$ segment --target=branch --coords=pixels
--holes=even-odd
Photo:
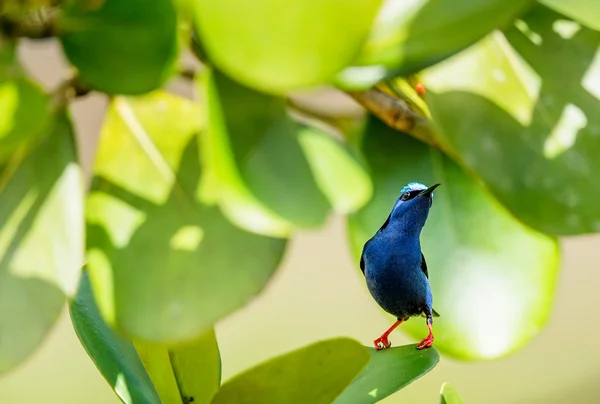
[[[414,111],[408,103],[404,100],[393,96],[376,88],[372,88],[364,91],[347,91],[348,96],[349,95],[366,109],[384,122],[393,129],[409,134],[423,142],[435,147],[440,147],[433,133],[433,129],[430,121]]]
[[[22,18],[16,19],[8,15],[4,15],[0,16],[0,30],[6,37],[15,38],[23,37],[33,39],[42,39],[54,37],[57,33],[56,24],[55,24],[58,10],[50,8],[44,8],[31,13]]]

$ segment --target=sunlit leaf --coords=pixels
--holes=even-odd
[[[517,217],[532,227],[551,234],[566,235],[600,231],[600,206],[597,202],[600,185],[595,179],[600,170],[600,117],[597,113],[600,103],[600,32],[588,29],[542,6],[539,6],[503,34],[495,33],[468,50],[425,72],[423,79],[428,90],[427,100],[440,136],[439,141],[449,153],[481,178],[498,199]]]
[[[214,331],[211,329],[193,342],[170,348],[163,345],[147,343],[139,341],[135,343],[136,349],[163,403],[184,403],[205,404],[209,403],[219,387],[221,374],[221,368],[220,355]]]
[[[78,69],[82,80],[96,89],[112,94],[141,94],[161,86],[171,74],[177,54],[177,16],[171,0],[154,0],[150,3],[146,0],[105,0],[88,2],[77,1],[69,2],[61,16],[59,23],[60,38],[67,58]]]
[[[356,156],[341,142],[317,130],[310,128],[303,128],[298,133],[300,142],[318,186],[330,203],[335,211],[343,213],[351,212],[365,205],[372,195],[372,184],[367,172]]]
[[[15,52],[16,44],[0,37],[0,165],[6,162],[21,148],[29,148],[41,139],[43,135],[48,134],[51,121],[50,99],[39,86],[31,80],[27,78],[16,60]]]
[[[140,403],[157,404],[162,403],[144,368],[132,343],[115,332],[103,321],[95,303],[87,271],[84,271],[76,297],[70,304],[70,314],[75,331],[84,348],[106,380],[123,402],[127,404],[136,404]]]
[[[242,373],[233,378],[224,384],[212,401],[213,404],[277,403],[296,404],[329,404],[336,398],[369,361],[369,354],[366,348],[351,339],[343,338],[337,338],[316,343],[272,359]]]
[[[367,35],[382,0],[295,0],[283,2],[278,0],[257,0],[253,1],[237,0],[196,0],[196,21],[201,40],[212,62],[223,71],[238,81],[263,91],[280,93],[293,89],[318,84],[327,80],[353,59]]]
[[[571,0],[567,1],[561,0],[540,0],[541,3],[567,16],[584,24],[593,29],[600,31],[600,3],[596,0]]]
[[[182,397],[180,393],[170,360],[169,354],[167,348],[163,345],[141,342],[135,342],[135,347],[140,359],[150,378],[162,403],[178,403],[182,401]]]
[[[229,218],[241,227],[260,233],[275,235],[289,235],[294,228],[315,228],[323,224],[332,206],[337,210],[347,212],[363,205],[370,195],[370,182],[364,169],[355,156],[339,142],[325,134],[293,122],[287,115],[283,99],[258,92],[240,85],[218,72],[214,72],[200,84],[199,89],[208,101],[209,109],[209,128],[202,140],[201,149],[207,170],[213,175],[212,194]]]
[[[448,383],[443,383],[440,394],[440,404],[463,404],[462,400],[454,388]]]
[[[88,241],[87,255],[91,280],[100,310],[107,321],[131,336],[154,342],[172,343],[192,340],[203,334],[218,320],[245,304],[262,289],[278,265],[285,246],[285,240],[265,237],[243,231],[226,220],[217,207],[205,204],[196,197],[204,179],[200,166],[196,136],[202,127],[199,108],[190,101],[161,92],[137,98],[115,98],[109,108],[103,129],[94,167],[94,176],[87,204]]]
[[[364,244],[384,222],[404,185],[412,180],[427,184],[442,183],[436,191],[429,217],[421,235],[421,246],[427,261],[435,308],[440,315],[434,322],[435,346],[441,352],[462,359],[491,359],[513,352],[531,340],[546,323],[553,300],[558,268],[558,248],[556,240],[528,228],[515,219],[458,166],[440,152],[401,133],[394,131],[375,119],[371,119],[365,133],[363,149],[371,166],[374,183],[374,197],[366,207],[350,218],[350,230],[357,261]],[[424,318],[416,317],[399,327],[417,338],[423,338],[428,333]]]
[[[219,350],[214,330],[210,330],[192,343],[170,349],[170,358],[176,377],[181,395],[191,403],[198,404],[209,404],[219,387],[221,378],[221,362]]]
[[[363,370],[334,402],[334,404],[370,404],[375,403],[396,392],[430,371],[439,362],[439,354],[435,349],[417,350],[415,345],[407,345],[378,351],[373,348],[368,348],[371,358],[370,362]]]
[[[75,293],[83,260],[83,197],[81,172],[77,163],[73,135],[68,117],[61,113],[49,136],[27,155],[17,154],[0,169],[0,372],[6,371],[23,360],[39,345],[59,314],[65,302],[65,296],[71,296]]]
[[[389,77],[410,74],[440,61],[474,43],[496,28],[503,28],[532,4],[532,0],[408,0],[387,0],[379,12],[372,31],[359,56],[350,67],[344,70],[338,77],[339,85],[351,88],[366,88],[380,80]]]

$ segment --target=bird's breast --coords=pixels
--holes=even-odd
[[[368,288],[372,296],[383,309],[396,316],[400,317],[416,315],[420,314],[420,310],[427,301],[430,293],[429,283],[421,268],[421,253],[420,248],[401,248],[401,245],[391,249],[379,248],[370,248],[365,251],[365,275]]]

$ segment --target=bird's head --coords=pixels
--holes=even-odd
[[[428,187],[421,183],[415,182],[411,182],[402,188],[400,197],[398,198],[390,215],[390,220],[399,221],[403,223],[403,227],[410,228],[414,228],[419,231],[424,225],[428,215],[433,199],[433,190],[439,186],[439,183]]]

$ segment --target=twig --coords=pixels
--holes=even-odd
[[[409,134],[425,143],[439,148],[440,146],[434,136],[432,127],[430,121],[414,111],[408,103],[402,99],[396,98],[377,88],[373,88],[363,91],[348,91],[347,93],[367,110],[380,119],[393,129]]]

